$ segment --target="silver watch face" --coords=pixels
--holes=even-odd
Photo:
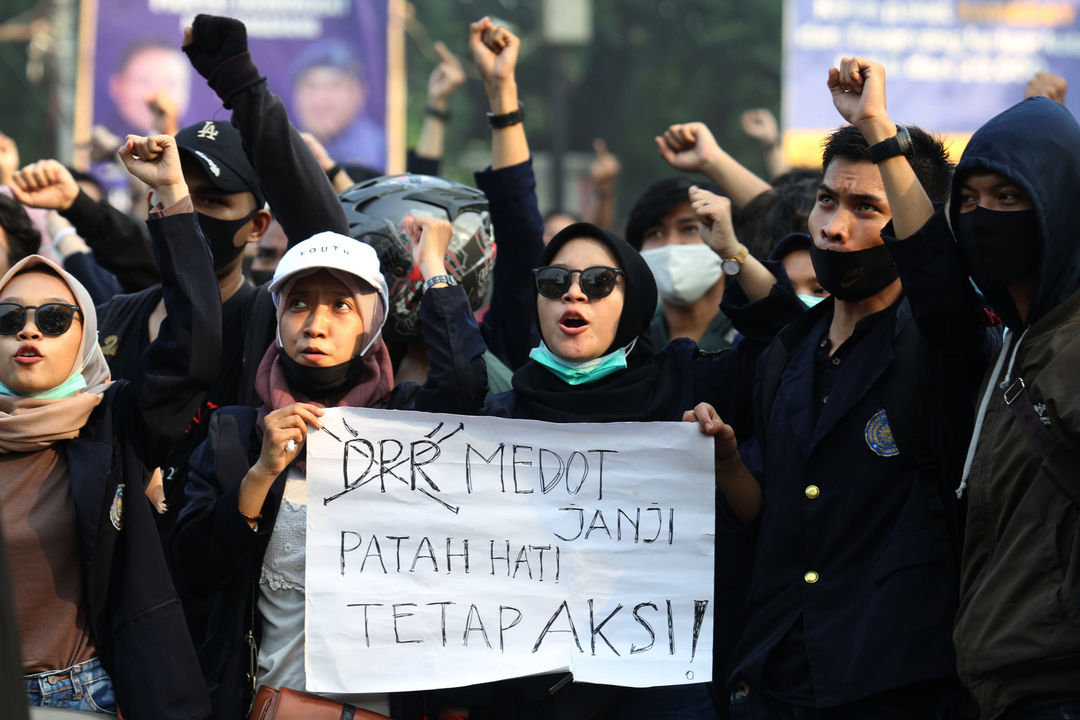
[[[737,260],[733,258],[723,260],[722,265],[722,269],[725,274],[730,276],[737,275],[741,269],[741,263]]]

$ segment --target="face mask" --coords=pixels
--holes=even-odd
[[[259,209],[257,208],[241,219],[227,221],[211,217],[201,213],[197,213],[199,225],[206,239],[212,255],[214,269],[218,271],[223,269],[231,263],[244,249],[243,244],[239,247],[235,246],[234,241],[236,233],[256,215]]]
[[[286,379],[290,387],[298,390],[309,398],[316,399],[330,397],[358,384],[366,369],[362,354],[347,362],[327,367],[315,367],[303,365],[292,359],[283,349],[279,348],[279,356],[282,361]]]
[[[273,279],[274,274],[274,270],[249,270],[248,275],[252,282],[257,287],[269,282]]]
[[[983,289],[1010,285],[1036,272],[1039,266],[1039,243],[1036,218],[1034,209],[1018,211],[998,211],[977,207],[972,211],[960,214],[956,224],[957,241],[967,259],[974,280]]]
[[[818,281],[822,287],[839,300],[858,301],[872,296],[884,289],[898,278],[898,272],[888,248],[883,244],[857,251],[845,252],[822,250],[812,243],[810,249],[811,259]]]
[[[77,373],[61,384],[49,390],[28,395],[12,390],[2,383],[0,383],[0,395],[14,397],[30,397],[40,399],[56,399],[69,397],[83,390],[87,387],[87,383],[81,373]]]
[[[626,346],[594,359],[578,362],[561,359],[549,350],[543,342],[530,352],[530,358],[546,368],[569,385],[577,385],[593,382],[627,367],[627,357],[637,343],[637,337]]]
[[[671,245],[660,248],[642,251],[641,255],[649,267],[655,279],[660,297],[663,302],[682,307],[691,305],[704,296],[722,277],[722,259],[709,247],[701,242],[693,244]]]
[[[799,299],[806,305],[812,308],[820,302],[826,298],[814,295],[804,294],[798,294]]]

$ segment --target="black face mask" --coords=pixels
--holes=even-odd
[[[881,291],[898,278],[898,270],[888,249],[884,244],[852,252],[824,251],[811,242],[810,251],[812,262],[818,281],[824,289],[839,300],[856,301],[865,299]]]
[[[247,273],[253,284],[257,287],[269,282],[273,279],[275,270],[249,270]]]
[[[362,356],[358,356],[345,363],[327,367],[315,367],[303,365],[292,359],[283,349],[279,347],[279,356],[282,361],[286,379],[289,385],[311,399],[322,399],[340,394],[359,383],[366,370],[366,366]]]
[[[973,211],[959,214],[956,224],[957,240],[968,262],[972,276],[981,289],[1011,285],[1038,271],[1040,259],[1038,229],[1034,209],[1018,211],[998,211],[977,207]]]
[[[202,213],[197,213],[199,225],[208,243],[212,256],[214,269],[219,272],[231,263],[244,249],[243,245],[236,247],[233,240],[238,230],[251,220],[258,212],[258,207],[246,216],[240,219],[227,221],[211,217]]]

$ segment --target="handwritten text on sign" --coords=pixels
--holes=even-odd
[[[707,681],[711,675],[714,486],[711,442],[691,423],[554,424],[532,421],[345,408],[329,410],[322,420],[325,430],[309,434],[307,446],[308,515],[306,582],[306,661],[308,690],[324,692],[379,692],[450,687],[568,669],[581,681],[642,687]]]

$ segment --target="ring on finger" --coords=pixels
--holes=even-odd
[[[289,439],[284,447],[285,451],[290,453],[296,450],[296,443],[294,439]]]

